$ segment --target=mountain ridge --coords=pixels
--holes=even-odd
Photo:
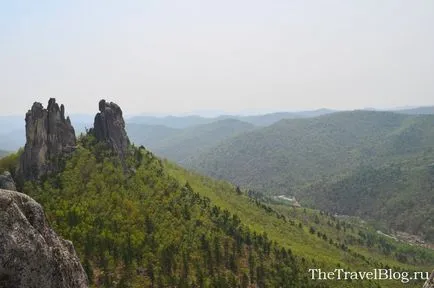
[[[186,163],[187,167],[216,178],[228,180],[238,185],[274,195],[296,195],[302,202],[311,203],[315,207],[326,209],[326,205],[322,205],[320,192],[305,193],[314,183],[323,183],[320,185],[333,185],[334,178],[341,178],[363,167],[381,168],[385,165],[399,165],[406,169],[415,169],[419,166],[426,166],[432,163],[434,152],[432,145],[434,141],[434,115],[407,115],[389,112],[367,111],[355,111],[351,112],[341,112],[310,119],[282,120],[270,126],[234,137]],[[417,232],[432,235],[426,228]],[[404,193],[411,194],[409,185]],[[426,190],[423,195],[429,195],[430,190]],[[378,220],[382,218],[377,215],[374,219]],[[411,227],[407,224],[406,229]]]

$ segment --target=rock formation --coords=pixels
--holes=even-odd
[[[6,171],[2,174],[0,174],[0,189],[2,189],[16,191],[16,188],[15,183],[10,172],[8,171]]]
[[[434,288],[434,271],[433,271],[430,276],[425,283],[422,288]]]
[[[53,97],[49,101],[47,109],[44,109],[41,103],[35,102],[32,107],[27,113],[25,118],[26,126],[26,142],[24,150],[20,160],[19,175],[26,180],[35,180],[46,174],[57,172],[59,168],[62,157],[66,153],[73,151],[76,143],[75,131],[71,124],[69,117],[65,118],[65,110],[63,105],[59,106]]]
[[[124,161],[130,143],[129,139],[125,130],[125,123],[123,117],[121,108],[116,104],[112,102],[109,103],[102,99],[99,103],[99,112],[95,116],[93,132],[98,141],[107,143],[120,157]]]
[[[0,288],[19,288],[36,287],[55,288],[59,287],[76,288],[88,287],[87,277],[81,265],[71,242],[62,239],[48,226],[41,205],[28,196],[19,192],[0,190]]]

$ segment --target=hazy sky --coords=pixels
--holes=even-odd
[[[350,0],[334,1],[247,0],[119,1],[97,0],[71,1],[0,1],[0,114],[22,114],[36,101],[47,103],[50,96],[65,104],[68,113],[92,113],[96,111],[98,100],[104,98],[118,103],[126,114],[147,113],[177,113],[204,110],[223,110],[227,112],[300,110],[324,107],[340,109],[371,107],[383,108],[410,105],[434,105],[434,0]]]

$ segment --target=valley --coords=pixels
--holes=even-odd
[[[285,194],[273,197],[273,189],[258,190],[211,178],[181,167],[170,160],[161,159],[145,148],[130,144],[120,108],[116,104],[101,101],[94,126],[76,139],[68,118],[61,114],[59,124],[49,124],[57,129],[48,129],[46,133],[70,134],[61,140],[65,148],[58,150],[49,150],[48,161],[52,165],[44,165],[28,151],[46,148],[39,146],[41,135],[52,141],[59,138],[42,134],[26,137],[30,140],[24,149],[0,159],[0,172],[10,171],[17,182],[17,187],[43,205],[48,221],[61,236],[73,242],[92,287],[172,286],[179,287],[201,286],[206,287],[277,287],[354,287],[354,283],[318,282],[308,277],[309,267],[331,270],[341,267],[348,270],[391,269],[398,271],[430,271],[434,262],[434,250],[400,242],[378,232],[375,227],[354,217],[339,217],[329,211],[298,204],[299,195],[294,199]],[[257,133],[263,129],[235,120],[223,120],[188,132],[190,128],[172,139],[171,145],[182,143],[200,153],[199,145],[205,147]],[[395,280],[379,281],[365,280],[357,283],[358,287],[420,287],[421,281],[404,284]],[[45,115],[36,111],[43,107],[35,103],[27,117],[27,133],[34,131],[32,126],[43,120],[32,120],[33,115]],[[54,99],[50,99],[47,113],[60,113]],[[424,156],[411,160],[413,165],[424,163]],[[380,179],[394,179],[388,174],[375,173]],[[165,139],[164,132],[171,129],[160,129],[161,138]],[[331,198],[325,204],[331,206],[335,200]],[[110,125],[99,121],[114,121]],[[419,206],[425,210],[423,201]],[[379,185],[375,180],[372,185]]]

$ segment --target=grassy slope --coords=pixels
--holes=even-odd
[[[169,173],[180,181],[188,181],[194,190],[205,196],[210,198],[212,202],[238,215],[242,221],[254,230],[266,232],[269,237],[284,246],[289,247],[298,255],[315,259],[318,263],[322,263],[328,267],[335,268],[338,262],[344,267],[355,269],[379,268],[380,263],[393,267],[397,266],[412,270],[428,271],[432,268],[429,264],[434,262],[434,252],[423,249],[415,249],[426,253],[428,258],[424,263],[412,264],[402,264],[391,256],[382,255],[377,248],[367,248],[361,245],[349,245],[350,249],[366,257],[369,263],[349,253],[345,252],[326,241],[310,233],[308,227],[313,226],[335,240],[340,237],[342,241],[347,237],[355,236],[359,228],[352,232],[337,232],[323,223],[327,217],[322,215],[319,226],[310,220],[320,212],[307,209],[306,214],[299,211],[294,212],[293,208],[289,208],[285,206],[272,206],[276,210],[287,216],[288,222],[278,218],[273,212],[269,212],[257,205],[245,195],[236,195],[234,186],[226,182],[211,180],[211,179],[185,170],[166,161],[165,166]],[[385,287],[400,287],[394,282],[385,282],[380,283]],[[370,231],[365,227],[361,227],[361,231]],[[302,230],[297,226],[302,222]],[[290,224],[292,218],[294,225]],[[398,249],[409,246],[404,245]]]

